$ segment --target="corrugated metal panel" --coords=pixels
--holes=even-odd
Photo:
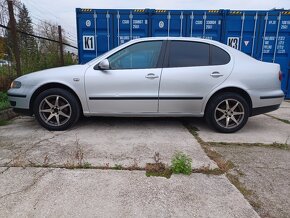
[[[257,59],[263,61],[279,63],[283,73],[282,88],[285,93],[287,98],[290,98],[290,47],[290,11],[281,10],[261,11],[199,10],[170,10],[142,9],[76,9],[79,52],[79,59],[80,63],[85,63],[111,49],[132,39],[150,36],[182,36],[206,38],[219,41],[240,50]]]

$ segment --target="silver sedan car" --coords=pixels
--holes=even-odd
[[[240,129],[246,124],[248,117],[278,109],[285,96],[280,87],[281,78],[280,65],[258,61],[237,50],[215,41],[195,38],[155,37],[153,38],[142,38],[130,41],[102,55],[83,65],[77,65],[46,70],[25,75],[16,79],[12,84],[8,94],[11,105],[18,112],[23,112],[30,115],[34,114],[39,123],[48,130],[66,130],[77,122],[81,114],[85,116],[128,116],[205,117],[208,124],[218,131],[226,133],[234,132]]]

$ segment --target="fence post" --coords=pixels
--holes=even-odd
[[[63,46],[62,33],[62,29],[60,25],[58,27],[59,41],[60,57],[60,65],[63,66],[64,66],[64,61]]]
[[[13,50],[15,58],[16,64],[16,68],[17,76],[21,76],[21,69],[20,56],[20,52],[17,37],[16,21],[14,15],[13,4],[12,0],[7,0],[8,5],[9,17],[11,28],[11,33],[13,45]]]

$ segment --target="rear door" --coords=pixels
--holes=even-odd
[[[195,114],[197,115],[201,113],[203,101],[210,91],[219,85],[227,78],[231,71],[233,63],[228,53],[216,46],[201,42],[187,41],[175,40],[177,41],[169,41],[167,51],[165,65],[162,72],[159,95],[159,113],[182,113]]]

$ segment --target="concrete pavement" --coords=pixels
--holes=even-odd
[[[151,118],[88,118],[81,121],[71,130],[60,132],[49,132],[38,125],[34,118],[26,117],[21,117],[14,120],[12,124],[0,127],[0,165],[26,166],[31,164],[38,165],[52,165],[56,166],[71,165],[75,165],[79,162],[88,163],[92,166],[101,167],[113,167],[116,165],[120,165],[124,167],[131,167],[131,166],[144,168],[147,163],[154,163],[154,156],[156,152],[160,154],[161,162],[170,165],[172,157],[176,151],[180,151],[190,156],[193,160],[192,167],[197,169],[203,167],[217,168],[216,164],[208,158],[198,143],[182,124],[177,119]]]
[[[259,116],[250,117],[247,123],[244,128],[239,131],[235,133],[229,134],[225,134],[219,133],[210,128],[202,119],[191,119],[191,124],[199,129],[199,135],[204,141],[209,142],[215,142],[238,143],[262,143],[266,144],[279,143],[284,144],[282,143],[290,144],[290,125],[280,121],[272,118],[265,115],[257,115]],[[288,113],[290,114],[289,110]]]
[[[231,217],[247,218],[259,217],[242,195],[227,179],[225,176],[209,176],[201,174],[193,174],[189,176],[174,175],[169,179],[161,177],[146,177],[143,171],[84,170],[51,169],[47,168],[11,168],[0,174],[0,214],[4,217],[124,217],[214,217],[233,218]],[[6,170],[1,167],[1,171]]]

